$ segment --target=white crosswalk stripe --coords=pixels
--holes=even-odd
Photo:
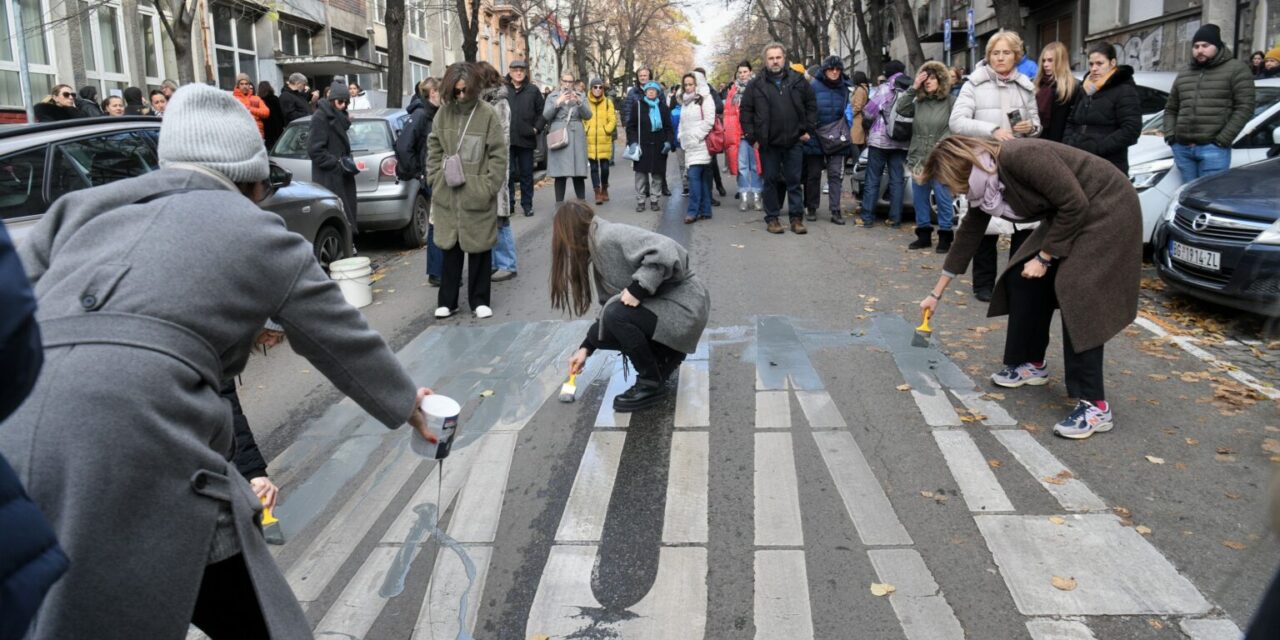
[[[836,396],[826,389],[798,334],[785,318],[770,317],[726,334],[754,341],[755,369],[751,461],[714,456],[721,392],[750,381],[719,378],[715,344],[704,344],[680,369],[673,412],[668,408],[669,454],[651,463],[666,465],[665,498],[653,585],[623,612],[606,613],[594,586],[611,509],[635,416],[613,412],[611,400],[634,382],[618,357],[594,358],[578,382],[581,411],[595,416],[549,540],[523,631],[525,637],[704,638],[708,627],[709,548],[718,534],[708,516],[716,506],[709,482],[720,464],[749,468],[751,615],[756,638],[812,638],[821,624],[811,594],[811,515],[802,512],[803,477],[819,477],[844,509],[835,519],[824,513],[822,525],[855,530],[873,574],[847,577],[847,589],[865,590],[870,582],[890,583],[896,588],[884,601],[907,640],[966,637],[960,620],[929,566],[934,551],[917,548],[878,472],[865,456]],[[437,375],[469,394],[509,375],[513,410],[496,405],[468,424],[481,430],[445,463],[442,487],[433,472],[412,492],[406,485],[432,463],[410,455],[399,434],[351,436],[387,439],[356,458],[367,472],[348,481],[349,491],[334,490],[329,521],[282,553],[288,579],[322,634],[362,638],[377,625],[417,564],[430,574],[410,632],[414,640],[453,638],[475,629],[480,602],[504,596],[487,594],[512,467],[522,454],[520,431],[558,391],[564,360],[579,341],[581,328],[532,324],[511,332],[472,335],[470,345],[507,343],[481,367],[461,361]],[[894,345],[909,343],[909,324],[881,319],[874,328],[891,351],[919,412],[919,423],[901,427],[927,430],[971,517],[1033,640],[1093,638],[1089,616],[1170,615],[1192,639],[1240,637],[1234,622],[1211,616],[1215,608],[1147,539],[1120,525],[1103,499],[1034,437],[995,399],[982,392],[939,351],[899,352]],[[1006,450],[1027,473],[996,476],[971,433],[978,423]],[[1062,512],[1020,514],[1001,480],[1047,492]],[[451,514],[445,531],[469,560],[473,576],[453,549],[441,548],[422,558],[438,507]],[[1049,586],[1054,570],[1071,575],[1087,586],[1068,593]],[[351,558],[353,548],[371,536],[378,540],[361,558]],[[374,530],[392,503],[399,509],[384,530]],[[515,365],[512,349],[536,363]],[[977,424],[960,421],[962,412],[981,415]],[[819,476],[800,472],[821,459]],[[300,447],[294,458],[323,455]],[[348,407],[333,418],[351,421]],[[471,606],[460,610],[463,593]]]

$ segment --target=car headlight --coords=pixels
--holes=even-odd
[[[1162,218],[1164,222],[1169,223],[1173,220],[1176,214],[1176,211],[1179,206],[1180,197],[1187,185],[1183,185],[1176,190],[1172,196],[1163,214]]]
[[[1135,189],[1140,192],[1156,185],[1174,166],[1173,158],[1168,158],[1140,164],[1131,167],[1129,171],[1129,177]]]
[[[1277,220],[1255,238],[1254,243],[1273,245],[1280,245],[1280,220]]]

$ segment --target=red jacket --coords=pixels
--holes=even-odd
[[[254,118],[259,130],[260,136],[265,136],[265,121],[270,115],[270,110],[260,98],[248,92],[243,93],[237,88],[232,94],[249,112]]]
[[[733,103],[738,87],[733,83],[727,92],[724,101],[724,107],[723,120],[726,144],[725,154],[729,172],[733,175],[738,175],[738,152],[743,133],[739,117],[739,106]],[[756,163],[757,171],[762,174],[758,151],[756,151]]]

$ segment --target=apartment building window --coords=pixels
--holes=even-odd
[[[99,93],[104,96],[109,95],[113,89],[121,91],[129,86],[130,80],[125,68],[126,53],[123,39],[124,27],[122,13],[118,5],[101,4],[89,10],[80,17],[82,42],[84,49],[84,64],[88,80],[99,87]],[[93,5],[85,4],[86,9]]]
[[[254,28],[257,16],[248,12],[242,6],[214,5],[211,11],[212,15],[214,48],[217,71],[217,83],[220,88],[231,90],[235,88],[235,78],[238,73],[246,73],[256,82],[257,59]]]
[[[280,45],[281,52],[288,55],[308,56],[312,54],[311,40],[312,34],[310,28],[282,21],[279,23]]]
[[[385,24],[386,0],[372,0],[371,2],[373,15],[374,19],[377,24]]]
[[[34,101],[43,99],[56,83],[56,69],[52,55],[52,30],[40,28],[42,17],[48,9],[45,0],[18,0],[25,33],[25,37],[21,45],[25,47],[30,75],[31,97]],[[24,103],[19,80],[18,51],[19,41],[17,37],[16,16],[12,15],[12,2],[0,2],[0,23],[4,28],[0,35],[0,106],[21,108]]]
[[[148,88],[158,88],[165,78],[164,59],[161,34],[162,28],[159,18],[151,2],[144,0],[139,3],[139,17],[141,28],[145,77]]]
[[[388,74],[387,70],[374,75],[374,89],[377,90],[385,91],[387,83]],[[375,61],[379,64],[385,67],[389,61],[389,57],[386,51],[378,48],[375,52]]]
[[[420,6],[412,6],[407,8],[407,15],[409,26],[409,31],[412,36],[425,40],[426,38],[426,25],[427,19],[426,14],[426,10]]]
[[[447,50],[451,49],[451,29],[450,12],[447,8],[440,12],[442,37],[443,48]]]
[[[335,32],[332,37],[332,54],[341,55],[352,58],[358,58],[360,45],[359,41],[351,37],[345,36]],[[343,76],[348,84],[353,83],[359,83],[359,77],[356,73]]]
[[[430,77],[430,67],[429,63],[422,62],[409,58],[410,85],[407,89],[406,93],[412,93],[420,82]]]

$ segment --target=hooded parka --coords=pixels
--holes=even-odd
[[[1078,149],[1103,157],[1127,174],[1128,170],[1128,148],[1139,140],[1142,126],[1141,104],[1136,85],[1133,79],[1133,68],[1127,65],[1120,65],[1091,96],[1086,90],[1083,81],[1078,89],[1076,102],[1068,118],[1066,131],[1063,142]]]
[[[497,241],[497,198],[508,177],[508,149],[499,115],[494,108],[482,100],[471,99],[445,103],[437,112],[428,141],[427,179],[432,189],[432,218],[434,225],[434,241],[440,249],[449,250],[459,245],[465,253],[482,253],[491,249]],[[456,154],[460,156],[466,181],[459,187],[448,186],[444,177],[444,158]]]

